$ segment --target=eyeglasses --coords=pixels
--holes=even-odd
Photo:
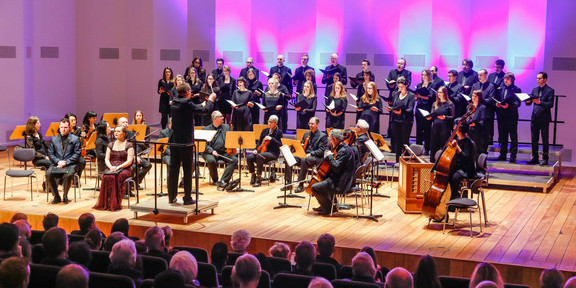
[[[269,124],[276,123],[278,122],[275,121],[268,121]]]

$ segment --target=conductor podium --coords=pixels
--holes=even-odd
[[[403,156],[400,157],[398,189],[398,205],[404,213],[415,213],[420,214],[421,212],[424,200],[424,193],[431,187],[431,169],[433,164],[414,156]]]

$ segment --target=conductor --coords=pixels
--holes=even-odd
[[[194,104],[191,98],[192,96],[190,84],[185,83],[177,86],[178,97],[173,99],[171,107],[172,126],[173,132],[169,140],[170,143],[185,144],[192,144],[194,141],[194,113],[206,113],[212,110],[214,101],[216,96],[213,92],[210,96],[203,107],[202,104]],[[191,146],[183,147],[175,146],[171,148],[171,155],[170,172],[168,178],[168,185],[169,203],[177,203],[177,197],[178,181],[180,166],[182,166],[184,175],[184,190],[183,205],[195,204],[191,197],[192,183],[192,173],[194,166]]]

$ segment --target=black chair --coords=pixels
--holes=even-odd
[[[268,257],[268,259],[271,265],[273,270],[277,273],[287,273],[292,271],[292,266],[291,262],[287,259],[286,258],[274,257]]]
[[[325,263],[321,263],[317,262],[312,265],[312,273],[316,276],[322,277],[328,280],[329,281],[335,280],[337,277],[337,272],[335,266],[331,264]]]
[[[210,287],[219,287],[217,268],[212,264],[199,262],[198,265],[198,271],[197,280],[200,282],[201,286]]]
[[[293,274],[283,273],[279,273],[275,275],[272,285],[272,288],[307,288],[309,284],[315,277],[311,276]]]
[[[83,241],[85,240],[85,236],[83,235],[68,234],[69,245],[70,244],[73,242]]]
[[[145,255],[138,255],[142,258],[143,274],[143,279],[155,279],[156,275],[168,269],[168,265],[165,259],[158,257],[151,256]]]
[[[133,280],[129,277],[124,275],[120,275],[108,274],[104,273],[90,272],[89,277],[89,287],[94,288],[106,287],[113,288],[135,288],[135,284]],[[28,287],[34,287],[33,285]]]
[[[33,245],[41,243],[42,237],[44,235],[45,231],[39,230],[31,230],[31,236],[29,240],[30,244]]]
[[[42,288],[56,288],[56,277],[58,273],[62,267],[56,266],[36,264],[30,264],[30,281],[27,287]]]
[[[154,279],[146,279],[144,280],[140,283],[139,288],[153,288],[154,286]]]
[[[338,274],[339,277],[337,278],[342,279],[351,279],[353,276],[352,267],[348,265],[343,265],[340,270]]]
[[[38,186],[36,177],[35,170],[31,169],[27,169],[26,165],[24,170],[16,169],[10,169],[5,172],[4,187],[4,200],[6,200],[6,187],[7,177],[16,178],[24,178],[24,177],[28,178],[30,189],[31,197],[31,201],[33,201],[33,197],[32,178],[36,178],[36,186]],[[34,160],[35,156],[35,150],[31,148],[21,148],[14,150],[13,155],[14,160],[20,161],[25,163]],[[14,189],[12,184],[12,198]]]
[[[229,252],[228,255],[228,259],[226,263],[226,265],[234,265],[236,261],[237,258],[245,254],[241,253],[235,252]]]
[[[31,257],[32,263],[39,264],[40,264],[45,257],[46,257],[44,248],[42,243],[40,243],[38,244],[32,245],[32,250]]]
[[[221,282],[222,288],[228,288],[233,287],[233,285],[231,279],[231,275],[233,266],[225,266],[222,271],[222,284]],[[262,270],[257,288],[271,288],[271,281],[269,273],[263,270]]]
[[[177,246],[172,248],[174,249],[183,251],[187,251],[193,255],[197,261],[197,262],[208,263],[209,263],[208,253],[206,249],[196,247]]]
[[[384,287],[375,283],[371,283],[355,281],[339,279],[336,279],[331,281],[332,286],[335,288],[381,288]]]
[[[439,276],[439,279],[441,284],[443,288],[455,288],[468,287],[470,282],[469,278],[458,277],[448,276]]]
[[[480,196],[484,202],[484,194],[482,188],[485,182],[485,179],[477,179],[471,184],[470,188],[464,189],[469,191],[472,194],[470,195],[473,199],[474,194],[478,196],[478,202],[474,200],[466,197],[454,199],[447,202],[447,207],[455,207],[455,213],[453,225],[454,229],[456,222],[459,209],[467,209],[469,213],[470,223],[470,237],[473,237],[472,222],[472,208],[476,209],[478,212],[480,220],[480,233],[482,233],[482,211],[479,204]],[[443,231],[445,231],[446,221],[444,221],[443,227]],[[485,209],[485,203],[482,204],[484,211]],[[486,217],[484,222],[487,223]],[[464,191],[461,192],[464,193]]]
[[[531,286],[519,284],[515,284],[505,283],[504,286],[504,288],[528,288]]]
[[[110,252],[106,251],[92,250],[92,259],[88,267],[92,272],[107,273],[109,265],[110,265],[110,257],[109,259]]]

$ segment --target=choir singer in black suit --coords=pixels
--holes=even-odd
[[[246,67],[241,69],[241,71],[239,75],[239,77],[243,77],[246,79],[248,79],[248,71],[249,69],[253,69],[255,73],[255,79],[258,80],[259,80],[259,70],[255,67],[253,65],[253,57],[248,57],[246,60]]]
[[[327,86],[332,85],[334,82],[333,77],[335,73],[340,73],[340,77],[341,76],[340,80],[342,84],[346,85],[348,80],[347,75],[347,68],[339,64],[339,58],[337,54],[335,53],[332,54],[331,55],[331,65],[325,67],[325,69],[324,70],[328,73],[323,73],[323,76],[321,82]]]
[[[178,97],[174,98],[171,107],[172,125],[173,133],[169,140],[170,143],[183,144],[193,144],[194,140],[194,113],[205,113],[211,111],[216,96],[213,92],[204,106],[192,103],[192,95],[190,86],[186,83],[177,86]],[[168,183],[169,203],[176,203],[176,199],[178,186],[178,179],[180,167],[182,166],[184,175],[184,191],[185,195],[183,199],[184,205],[194,204],[196,202],[191,198],[192,182],[192,172],[194,168],[192,149],[190,146],[185,147],[171,146],[170,173],[168,176]]]
[[[332,198],[334,194],[341,194],[347,192],[351,187],[356,168],[353,149],[343,142],[343,131],[338,129],[332,129],[328,138],[332,147],[332,151],[327,151],[324,161],[328,161],[330,168],[326,179],[312,185],[311,190],[321,206],[312,209],[322,215],[326,215],[330,214],[332,206]],[[332,210],[338,212],[337,203]]]
[[[81,147],[80,139],[76,136],[70,133],[70,123],[68,119],[64,118],[59,122],[59,130],[60,134],[52,138],[49,148],[48,153],[49,158],[52,164],[48,169],[46,173],[46,178],[54,197],[52,204],[56,204],[62,201],[66,204],[69,202],[67,197],[71,184],[73,176],[76,171],[82,148]],[[63,188],[63,199],[61,200],[58,190],[58,185],[55,178],[62,178]]]
[[[554,106],[555,90],[546,84],[548,76],[546,72],[540,72],[537,76],[538,87],[534,88],[531,94],[531,98],[525,102],[528,106],[534,103],[534,106],[531,118],[531,127],[532,159],[526,163],[531,164],[538,164],[538,142],[540,134],[541,134],[543,145],[543,151],[541,165],[548,165],[549,143],[549,124],[551,121],[551,108]]]
[[[464,91],[463,92],[468,95],[470,92],[474,83],[478,82],[478,73],[472,69],[473,67],[473,62],[471,59],[467,58],[462,61],[462,71],[458,72],[458,79],[459,83],[463,86]]]
[[[500,98],[496,104],[497,109],[496,111],[498,122],[498,129],[500,149],[500,154],[496,161],[505,161],[508,150],[508,137],[510,137],[510,163],[516,163],[516,158],[518,147],[518,136],[517,129],[519,116],[518,109],[520,105],[520,99],[514,94],[521,93],[521,89],[514,85],[515,79],[515,75],[509,71],[504,77],[504,85],[501,89]]]

